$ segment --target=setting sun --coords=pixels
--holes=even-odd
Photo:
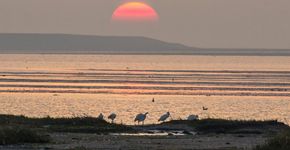
[[[129,2],[119,6],[114,12],[112,16],[112,20],[117,21],[157,21],[158,19],[159,18],[157,13],[152,7],[145,3],[141,2]]]

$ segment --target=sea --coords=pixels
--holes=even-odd
[[[117,114],[116,122],[130,125],[135,124],[134,119],[137,114],[149,112],[145,124],[158,123],[158,118],[166,112],[170,112],[173,119],[185,119],[190,115],[195,114],[202,118],[216,118],[242,120],[277,120],[290,125],[290,57],[276,56],[207,56],[185,55],[106,55],[89,54],[0,54],[0,114],[23,115],[30,117],[79,117],[88,116],[97,117],[101,112],[106,117],[113,112]],[[203,107],[208,108],[204,111]]]

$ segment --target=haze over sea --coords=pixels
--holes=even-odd
[[[203,118],[208,117],[232,119],[255,119],[259,120],[274,119],[290,124],[290,57],[264,56],[215,56],[173,55],[79,55],[5,54],[0,54],[0,61],[0,114],[24,115],[34,117],[50,116],[54,117],[90,116],[98,116],[100,112],[106,116],[113,112],[117,113],[117,122],[127,124],[134,124],[133,120],[136,114],[140,113],[149,112],[149,117],[146,123],[156,123],[159,116],[165,112],[170,111],[174,119],[185,118],[191,114],[198,114]],[[203,111],[202,106],[208,107],[209,111]],[[151,102],[154,97],[155,103]]]

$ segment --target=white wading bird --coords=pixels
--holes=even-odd
[[[192,121],[198,120],[199,118],[199,116],[197,115],[189,115],[187,119],[187,120]]]
[[[169,112],[167,112],[167,113],[161,116],[158,121],[160,122],[160,121],[164,122],[165,121],[171,116]]]
[[[141,113],[137,115],[134,121],[134,122],[138,121],[138,126],[141,121],[144,126],[144,122],[146,118],[146,116],[150,113],[147,112],[144,114]]]
[[[115,113],[113,113],[109,115],[108,118],[109,119],[111,119],[112,124],[117,116]]]

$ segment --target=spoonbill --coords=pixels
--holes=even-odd
[[[108,119],[111,119],[112,124],[117,116],[115,113],[111,113],[108,117]]]
[[[96,118],[100,120],[104,120],[104,116],[101,112],[98,117]]]
[[[137,115],[134,121],[134,122],[138,121],[138,126],[141,121],[144,126],[144,122],[146,118],[146,116],[150,113],[147,112],[144,114],[141,113]]]
[[[164,122],[166,120],[171,116],[169,111],[168,113],[167,111],[167,113],[161,116],[158,121],[160,122],[160,121]]]
[[[198,120],[199,116],[197,115],[189,115],[187,119],[187,120],[192,121]]]

